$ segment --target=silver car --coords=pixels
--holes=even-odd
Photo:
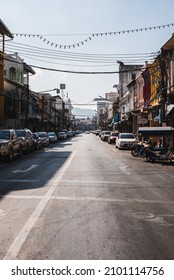
[[[41,145],[42,147],[50,145],[49,144],[49,137],[47,132],[43,131],[39,132],[37,132],[39,137],[40,137],[41,143]]]
[[[54,132],[48,132],[49,142],[52,143],[56,143],[58,139],[56,133]]]

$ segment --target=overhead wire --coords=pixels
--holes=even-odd
[[[126,70],[120,71],[74,71],[70,70],[58,69],[46,67],[40,66],[29,64],[27,64],[31,67],[40,69],[49,71],[60,72],[75,74],[116,74],[128,72],[133,72],[142,70],[142,65],[139,65],[139,67],[134,68],[134,65],[132,65],[132,69],[130,68]],[[14,59],[5,57],[5,60],[10,61],[14,62],[12,63],[23,64],[23,62],[14,61]],[[153,68],[153,66],[150,67]]]
[[[85,53],[78,53],[63,51],[52,50],[45,48],[36,47],[31,45],[22,44],[18,43],[18,44],[11,42],[13,43],[7,44],[8,49],[9,48],[14,48],[10,47],[14,45],[15,49],[22,50],[24,51],[42,54],[44,54],[62,57],[74,58],[78,59],[79,57],[85,59],[100,59],[110,59],[123,58],[127,57],[129,58],[134,57],[132,58],[142,57],[146,57],[150,56],[151,57],[155,55],[156,55],[157,52],[145,53],[141,53],[117,54],[101,54],[97,53],[93,54],[94,53],[89,54]]]
[[[124,63],[143,62],[147,60],[152,62],[157,54],[157,52],[148,53],[120,54],[97,54],[75,53],[69,52],[63,51],[65,52],[59,51],[55,51],[48,49],[32,46],[33,45],[19,44],[14,43],[10,42],[12,43],[8,44],[7,45],[6,49],[10,52],[16,52],[16,49],[20,54],[20,55],[28,57],[28,58],[48,63],[50,62],[48,61],[41,60],[41,58],[51,59],[50,63],[52,63],[67,66],[73,66],[77,67],[82,66],[81,63],[85,63],[87,64],[82,67],[89,66],[95,67],[102,66],[114,66],[116,63],[116,61],[121,59]],[[70,62],[74,62],[77,64],[71,64],[71,65],[66,63],[62,64],[60,61]],[[98,65],[88,65],[91,63],[95,63]],[[59,61],[59,63],[54,61],[58,60]]]

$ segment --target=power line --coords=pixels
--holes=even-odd
[[[81,67],[79,66],[88,67],[111,66],[115,65],[117,60],[121,60],[125,63],[133,63],[131,64],[140,63],[144,63],[144,61],[153,61],[156,56],[157,56],[158,52],[142,53],[117,54],[97,54],[75,53],[63,51],[51,50],[48,49],[35,47],[31,45],[17,44],[12,42],[7,44],[6,50],[9,52],[13,52],[16,53],[16,50],[24,57],[43,62],[50,63],[44,59],[48,59],[53,64],[57,64],[66,66]],[[76,64],[70,64],[65,62],[73,62]],[[92,65],[89,63],[96,63],[96,65]],[[82,65],[83,62],[86,65]]]
[[[57,72],[61,72],[75,74],[93,74],[91,75],[96,74],[118,74],[122,72],[133,72],[140,70],[141,70],[141,68],[131,69],[133,70],[129,69],[128,71],[121,71],[121,72],[119,71],[77,71],[65,70],[61,69],[63,70],[57,69],[44,67],[33,65],[29,65],[30,67],[37,68],[39,69],[52,71]]]
[[[138,65],[140,66],[135,69],[133,66],[135,65],[132,65],[132,70],[131,68],[127,70],[119,71],[77,71],[67,70],[51,68],[28,64],[28,66],[33,67],[31,68],[36,68],[49,71],[58,72],[68,73],[75,74],[106,74],[115,74],[133,72],[142,70],[142,65]],[[13,61],[11,62],[19,64],[23,65],[25,63],[23,62],[19,62],[9,58],[5,57],[5,60],[9,61]],[[148,68],[153,68],[153,66],[152,66]]]

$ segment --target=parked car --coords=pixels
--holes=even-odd
[[[58,138],[59,140],[63,140],[67,139],[67,133],[63,131],[62,131],[58,133]]]
[[[111,131],[102,131],[101,134],[101,140],[104,141],[108,141],[108,136],[109,136]]]
[[[22,143],[20,138],[18,138],[16,133],[15,130],[11,129],[1,129],[0,132],[0,158],[4,158],[10,160],[10,161],[13,160],[14,157],[17,156],[21,157],[22,155]]]
[[[73,136],[73,131],[72,130],[68,130],[67,133],[67,137],[69,138]]]
[[[119,133],[118,137],[116,139],[116,148],[121,149],[131,149],[132,145],[134,144],[136,140],[134,135],[131,133]]]
[[[33,133],[33,142],[34,148],[35,150],[39,150],[41,147],[41,140],[38,134],[39,133]]]
[[[100,130],[96,130],[95,135],[98,136],[99,135],[101,131]]]
[[[116,138],[118,137],[119,133],[118,131],[112,131],[108,137],[108,143],[111,144],[116,142]]]
[[[17,135],[17,137],[21,139],[22,145],[22,149],[23,153],[29,153],[31,150],[31,153],[34,149],[33,140],[33,135],[31,131],[32,130],[30,130],[26,128],[22,129],[15,129],[15,131]]]
[[[52,132],[48,132],[49,142],[52,143],[56,143],[58,140],[56,133],[51,131]]]
[[[39,137],[40,137],[41,143],[41,147],[48,146],[49,144],[49,138],[48,133],[44,131],[39,131],[41,132],[37,132]]]

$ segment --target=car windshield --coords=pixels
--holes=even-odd
[[[103,133],[109,135],[110,133],[110,131],[107,131]]]
[[[48,132],[48,135],[51,136],[55,136],[55,133],[53,132]]]
[[[132,134],[122,134],[121,133],[120,138],[125,139],[134,139],[134,135]]]
[[[118,136],[119,133],[111,133],[112,136]]]
[[[10,132],[8,131],[0,131],[0,139],[10,139]]]
[[[40,132],[37,134],[41,137],[46,137],[46,133],[44,132]]]
[[[19,130],[16,130],[16,133],[18,137],[25,137],[26,135],[25,136],[25,131],[21,130],[17,131]]]

